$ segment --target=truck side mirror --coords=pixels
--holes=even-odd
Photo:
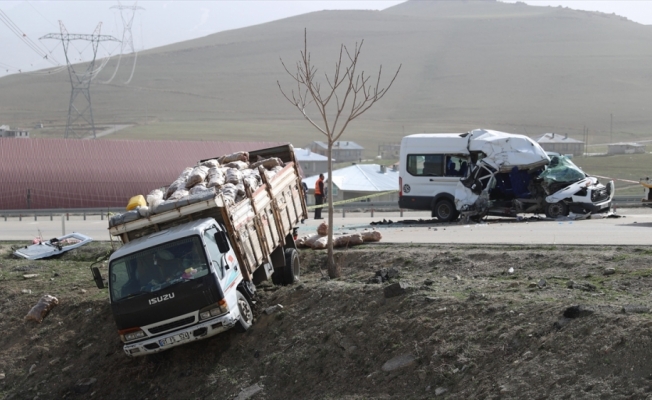
[[[215,240],[219,249],[221,253],[225,253],[229,251],[230,250],[230,246],[228,240],[227,233],[223,231],[219,231],[214,234],[214,236]]]
[[[93,279],[95,282],[98,289],[102,289],[106,288],[105,284],[98,267],[92,267],[91,270],[93,275]]]

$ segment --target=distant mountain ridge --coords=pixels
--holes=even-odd
[[[307,27],[309,50],[320,71],[330,73],[341,43],[351,47],[364,38],[361,66],[374,77],[382,63],[385,79],[402,64],[401,74],[387,95],[349,128],[346,138],[364,145],[371,156],[379,143],[398,141],[405,134],[420,132],[460,132],[481,127],[534,135],[549,132],[567,133],[581,140],[586,125],[594,143],[610,140],[612,115],[615,138],[626,141],[651,136],[652,116],[648,111],[652,96],[652,29],[618,16],[556,7],[537,7],[486,0],[464,1],[411,1],[380,11],[329,11],[315,12],[140,52],[135,75],[130,85],[94,83],[91,93],[96,124],[126,122],[138,125],[109,138],[161,139],[268,140],[287,140],[299,146],[322,138],[281,95],[276,82],[291,90],[292,85],[279,60],[293,66],[303,45],[303,30]],[[66,72],[53,75],[13,75],[0,79],[0,123],[30,127],[42,120],[46,126],[60,126],[53,130],[33,131],[33,135],[62,136],[67,115],[70,85]],[[111,60],[96,81],[102,81],[113,74],[116,60]],[[130,70],[122,68],[114,82],[125,81]]]

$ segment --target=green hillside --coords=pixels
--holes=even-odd
[[[581,140],[585,125],[590,131],[592,144],[610,141],[610,117],[613,113],[613,141],[629,141],[652,137],[652,115],[647,111],[652,99],[652,28],[612,15],[566,9],[482,1],[410,1],[382,11],[328,11],[312,13],[242,29],[228,31],[139,53],[135,76],[129,85],[120,84],[128,79],[132,59],[123,57],[121,67],[113,84],[100,84],[113,74],[117,60],[111,60],[97,78],[91,91],[96,124],[132,123],[136,125],[104,139],[288,140],[298,147],[322,138],[281,95],[276,80],[289,89],[292,82],[283,69],[279,58],[293,65],[303,45],[303,29],[308,29],[309,51],[322,72],[330,72],[342,43],[352,46],[363,38],[362,67],[374,77],[381,63],[386,78],[402,64],[400,75],[388,95],[349,128],[346,139],[357,141],[367,149],[365,157],[374,157],[380,142],[398,142],[403,135],[418,132],[461,132],[480,127],[532,135],[553,131],[567,134]],[[51,75],[17,74],[0,79],[0,123],[29,128],[42,121],[48,129],[32,130],[32,136],[63,137],[70,92],[69,77],[65,71]]]

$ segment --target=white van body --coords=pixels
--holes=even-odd
[[[466,217],[490,215],[516,216],[518,212],[543,213],[554,218],[573,212],[580,213],[609,211],[614,193],[613,181],[606,186],[599,183],[597,178],[587,176],[567,158],[554,156],[550,169],[551,159],[538,143],[523,135],[480,129],[460,134],[417,134],[404,137],[401,142],[399,183],[399,207],[404,209],[431,210],[433,216],[444,222],[455,220],[461,213]]]
[[[452,174],[446,169],[446,156],[466,161],[468,166],[470,155],[466,134],[452,133],[444,133],[442,134],[415,134],[404,137],[401,142],[399,168],[399,181],[400,189],[399,206],[403,209],[431,210],[433,216],[445,221],[457,219],[458,213],[454,206],[456,187],[462,176],[468,173]],[[426,164],[438,162],[433,170],[429,170],[430,166]]]

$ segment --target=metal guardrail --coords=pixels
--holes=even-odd
[[[39,217],[54,220],[55,217],[60,218],[64,215],[67,220],[71,216],[83,216],[85,218],[90,215],[100,215],[101,219],[112,214],[116,214],[125,212],[125,208],[84,208],[62,209],[34,209],[12,210],[0,210],[0,220],[4,219],[17,217],[22,220],[22,218],[34,218],[36,221]],[[384,210],[393,211],[408,211],[399,209],[397,201],[388,201],[378,202],[371,201],[367,202],[356,202],[338,205],[334,207],[335,211],[344,213],[359,210],[366,212],[373,210],[380,211]],[[640,196],[615,196],[613,202],[614,207],[629,207],[646,206],[647,204],[642,203]],[[327,211],[327,205],[324,203],[324,211]]]

